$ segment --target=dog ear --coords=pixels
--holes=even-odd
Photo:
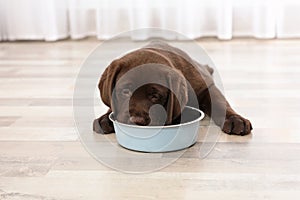
[[[99,82],[98,86],[102,100],[104,104],[111,108],[112,106],[112,96],[113,90],[115,86],[117,77],[121,70],[121,62],[118,60],[114,60],[106,69],[103,73]]]
[[[167,119],[166,124],[171,124],[173,120],[177,118],[181,113],[188,101],[188,92],[186,80],[184,76],[180,72],[176,70],[171,70],[173,71],[168,73],[168,79],[169,95],[167,105]]]

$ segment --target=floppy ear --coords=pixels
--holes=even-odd
[[[177,118],[181,113],[188,101],[188,92],[186,80],[184,76],[179,71],[175,70],[174,70],[168,74],[168,86],[170,91],[169,94],[167,105],[167,124],[171,124],[173,120]]]
[[[98,89],[99,88],[102,100],[106,106],[111,107],[112,93],[116,83],[116,79],[121,69],[121,63],[119,60],[115,60],[108,66],[102,75],[98,85]]]

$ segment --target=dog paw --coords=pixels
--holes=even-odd
[[[252,129],[252,126],[250,121],[249,120],[242,117],[238,115],[231,115],[225,119],[224,125],[222,129],[225,133],[229,134],[240,135],[246,135],[250,133]]]
[[[113,133],[114,131],[114,129],[112,123],[108,120],[110,119],[101,117],[99,118],[94,120],[93,125],[93,131],[100,134],[104,134]]]

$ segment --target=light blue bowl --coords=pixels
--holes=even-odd
[[[116,135],[117,140],[120,145],[128,149],[137,151],[148,152],[164,152],[180,150],[189,147],[194,144],[197,140],[198,135],[198,131],[200,124],[199,122],[204,118],[204,113],[198,109],[186,106],[182,113],[182,121],[183,123],[175,125],[163,126],[144,126],[132,125],[121,123],[115,120],[112,113],[108,116],[113,123]]]

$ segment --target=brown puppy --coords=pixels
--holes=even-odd
[[[230,134],[245,135],[251,132],[252,128],[250,121],[237,114],[231,107],[217,87],[214,84],[212,76],[213,70],[207,66],[201,65],[192,59],[184,52],[179,49],[162,42],[153,42],[145,47],[127,54],[120,58],[115,60],[107,67],[102,76],[98,85],[103,102],[110,108],[107,113],[94,121],[93,128],[96,133],[110,133],[114,132],[113,123],[108,119],[108,115],[113,111],[116,119],[121,122],[129,124],[146,125],[166,125],[175,124],[180,122],[180,114],[185,105],[196,105],[192,100],[197,101],[197,106],[207,114],[212,117],[216,124],[220,126],[224,132]]]

